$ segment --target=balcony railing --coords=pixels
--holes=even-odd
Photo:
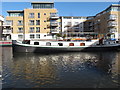
[[[58,22],[51,22],[50,25],[53,26],[58,26]]]
[[[93,26],[95,24],[91,23],[90,22],[89,26]]]
[[[116,17],[110,17],[109,16],[108,21],[112,20],[116,20],[118,18]]]
[[[57,29],[51,29],[51,31],[49,32],[54,33],[59,33],[59,30]]]
[[[10,23],[3,23],[3,26],[12,26],[14,24]]]
[[[65,27],[69,27],[73,25],[71,23],[67,23],[65,26]]]
[[[113,29],[108,30],[110,31],[108,32],[113,33],[117,32],[117,30],[113,28]]]
[[[60,17],[56,14],[51,14],[50,17],[50,19],[58,19]]]
[[[109,24],[108,23],[108,27],[114,27],[118,25],[116,24],[111,24],[113,23]]]
[[[11,34],[12,33],[11,29],[3,29],[3,34]]]

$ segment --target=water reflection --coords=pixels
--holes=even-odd
[[[84,52],[81,52],[77,53],[70,53],[50,54],[45,55],[30,53],[16,53],[12,59],[4,59],[3,62],[3,87],[6,88],[10,87],[19,88],[44,88],[48,88],[53,87],[53,88],[57,87],[62,88],[108,88],[117,88],[119,84],[118,80],[118,76],[120,72],[118,69],[118,65],[119,65],[118,61],[120,58],[120,53],[118,52],[89,52],[91,53]]]

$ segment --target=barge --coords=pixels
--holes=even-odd
[[[66,41],[36,41],[38,40],[34,41],[36,40],[31,41],[33,40],[17,41],[13,41],[13,52],[24,52],[28,53],[26,52],[41,53],[49,53],[64,52],[73,52],[88,51],[98,51],[113,50],[120,50],[120,44],[116,41],[106,40],[102,40],[102,43],[101,40],[97,39],[93,39],[95,40],[78,40],[74,41],[76,40]]]

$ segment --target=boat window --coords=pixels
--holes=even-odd
[[[63,46],[63,43],[58,43],[59,46]]]
[[[80,46],[85,46],[85,43],[80,43]]]
[[[39,45],[39,42],[34,42],[34,45]]]
[[[23,42],[21,43],[26,44],[30,44],[30,40],[23,40]]]
[[[69,43],[69,46],[74,46],[74,43]]]
[[[52,43],[48,42],[47,41],[46,46],[51,46],[51,44]]]

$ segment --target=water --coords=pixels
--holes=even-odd
[[[119,76],[120,78],[120,62],[119,64],[120,56],[120,52],[109,52],[111,51],[105,52],[87,52],[67,53],[48,54],[22,53],[16,53],[12,54],[12,48],[10,47],[4,47],[3,50],[3,59],[2,63],[3,69],[3,79],[2,83],[3,83],[2,87],[5,88],[116,88],[120,87]]]

